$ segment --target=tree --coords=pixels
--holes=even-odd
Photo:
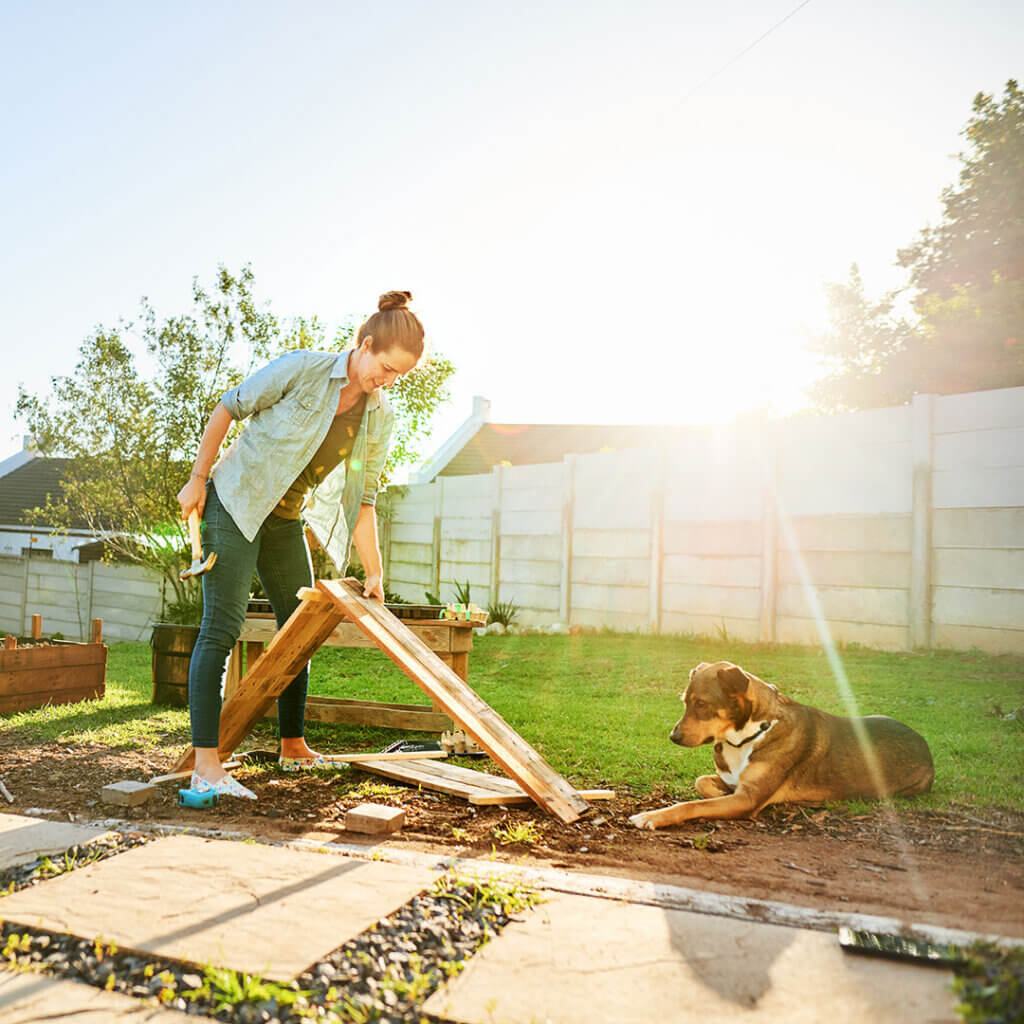
[[[906,399],[908,383],[895,369],[914,335],[914,326],[894,312],[899,292],[888,293],[874,304],[866,296],[858,265],[852,264],[848,282],[826,284],[826,291],[831,323],[828,331],[812,340],[811,347],[821,358],[826,373],[807,389],[815,408],[831,412],[903,403]]]
[[[78,362],[72,375],[52,377],[49,395],[35,397],[20,388],[16,414],[28,426],[42,455],[66,457],[62,496],[52,496],[45,507],[34,510],[31,519],[61,528],[81,520],[106,542],[107,556],[156,569],[166,581],[166,612],[185,622],[194,619],[200,606],[198,582],[178,579],[191,558],[176,496],[187,477],[206,422],[223,393],[268,359],[290,349],[318,347],[341,351],[354,333],[353,325],[342,326],[328,344],[318,318],[297,318],[284,329],[272,314],[253,300],[253,273],[247,266],[237,276],[220,266],[214,287],[208,291],[193,279],[191,312],[161,321],[145,298],[137,324],[121,320],[115,329],[97,328],[80,346]],[[446,396],[446,383],[454,367],[438,356],[407,376],[391,393],[396,410],[396,439],[384,473],[418,458],[416,444],[425,437],[432,413]],[[143,341],[151,371],[140,372],[130,341]]]
[[[901,288],[873,306],[864,295],[858,276],[852,275],[849,285],[827,285],[831,323],[829,331],[812,343],[824,359],[827,373],[810,391],[815,404],[822,409],[858,408],[906,402],[916,393],[949,393],[1024,385],[1024,94],[1011,79],[1001,100],[979,92],[963,134],[972,148],[957,155],[962,163],[957,184],[942,191],[943,218],[938,226],[923,229],[914,243],[898,252],[897,264],[907,270],[915,322],[892,316]]]

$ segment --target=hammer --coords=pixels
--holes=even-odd
[[[217,556],[215,552],[210,553],[207,559],[203,562],[198,512],[194,507],[188,517],[188,521],[191,543],[193,560],[191,566],[181,572],[179,578],[183,580],[204,574],[212,568],[216,560]]]

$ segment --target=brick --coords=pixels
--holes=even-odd
[[[362,804],[347,812],[344,824],[345,830],[371,834],[377,834],[393,832],[402,828],[405,820],[405,809],[373,804]]]
[[[125,806],[135,806],[146,802],[157,792],[154,785],[137,781],[125,780],[104,786],[101,791],[101,798],[104,803]]]

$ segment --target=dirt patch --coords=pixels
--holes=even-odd
[[[867,814],[792,806],[768,809],[759,820],[731,822],[696,822],[658,832],[640,832],[628,823],[629,815],[669,803],[663,796],[619,792],[615,801],[593,804],[591,813],[569,826],[536,808],[475,807],[442,794],[413,790],[349,767],[334,773],[285,774],[273,766],[241,768],[233,774],[258,794],[259,802],[225,800],[213,810],[190,811],[177,806],[177,785],[165,782],[152,802],[128,811],[134,820],[236,830],[270,838],[312,837],[356,843],[371,841],[342,829],[346,810],[368,800],[406,808],[406,827],[387,843],[472,857],[495,857],[582,872],[613,875],[817,908],[872,914],[1024,938],[1024,813],[963,809],[935,813],[902,803],[899,819],[881,809]],[[32,807],[54,809],[62,819],[85,820],[122,815],[98,801],[101,786],[123,779],[142,780],[165,771],[172,758],[93,745],[48,744],[23,750],[0,738],[0,767],[15,804],[0,807],[16,814]],[[537,836],[530,844],[502,844],[502,830],[532,822]],[[368,794],[363,785],[394,785],[400,792],[393,795]],[[477,769],[480,762],[454,759]]]

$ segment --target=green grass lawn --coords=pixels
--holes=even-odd
[[[821,651],[796,647],[747,645],[719,640],[598,633],[572,637],[516,636],[476,638],[470,661],[470,680],[476,691],[558,769],[578,785],[626,787],[645,792],[658,785],[673,796],[691,797],[694,777],[713,770],[710,746],[689,750],[670,744],[668,734],[683,708],[679,700],[690,668],[699,661],[733,660],[797,700],[840,714],[848,713],[827,660]],[[904,721],[927,737],[936,763],[936,782],[932,793],[913,805],[943,809],[954,804],[1024,809],[1024,657],[990,657],[979,652],[916,654],[882,653],[854,647],[839,652],[860,714],[885,713]],[[0,736],[27,745],[43,742],[95,742],[122,748],[171,749],[188,743],[188,712],[151,706],[150,649],[146,644],[113,644],[110,650],[105,701],[0,715]],[[325,648],[313,660],[310,691],[320,695],[425,704],[424,694],[377,651]],[[332,751],[375,749],[409,734],[376,729],[311,724],[310,741]],[[274,745],[273,726],[258,726],[255,744]]]

